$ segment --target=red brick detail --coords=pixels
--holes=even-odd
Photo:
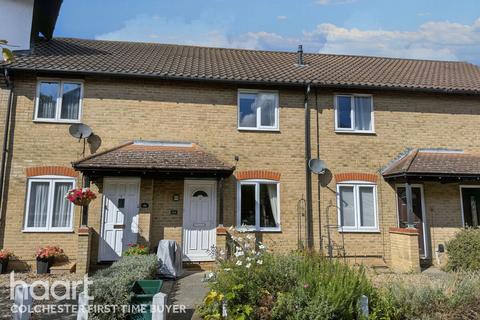
[[[337,183],[345,181],[365,181],[375,183],[377,182],[377,175],[375,174],[369,173],[349,172],[347,173],[343,173],[335,174],[335,179]]]
[[[235,176],[237,180],[258,179],[262,179],[280,181],[281,174],[277,172],[273,171],[263,170],[250,170],[248,171],[243,171],[237,172],[236,171]]]
[[[89,227],[80,227],[78,230],[78,235],[89,235],[90,231],[91,233],[91,228]]]
[[[45,166],[41,167],[35,167],[27,168],[26,171],[26,176],[29,177],[46,175],[50,175],[65,176],[74,177],[74,178],[78,177],[78,173],[72,168],[68,167],[56,166]]]
[[[217,235],[226,235],[228,233],[226,228],[224,227],[220,227],[220,226],[216,228],[216,231]]]
[[[415,228],[406,228],[390,227],[389,230],[390,233],[396,233],[405,234],[418,235],[419,233],[417,229]]]

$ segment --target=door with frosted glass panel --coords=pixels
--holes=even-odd
[[[423,216],[422,191],[421,187],[412,186],[412,202],[414,217],[413,221],[414,223],[414,227],[418,230],[419,236],[419,252],[422,257],[426,257],[425,238],[425,234]],[[399,226],[401,228],[406,228],[408,221],[407,208],[406,195],[406,191],[405,187],[400,187],[400,185],[397,189],[398,208]]]

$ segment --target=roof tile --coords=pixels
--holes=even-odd
[[[98,169],[109,170],[115,169],[140,170],[148,170],[168,172],[189,171],[218,171],[231,172],[234,168],[220,161],[213,155],[203,150],[197,144],[183,143],[172,143],[140,141],[132,141],[127,143],[99,153],[87,157],[73,163],[74,168],[81,171]]]
[[[148,43],[74,39],[70,38],[56,38],[49,41],[39,40],[31,54],[17,57],[8,67],[14,70],[21,70],[91,74],[106,73],[127,76],[144,76],[172,79],[230,81],[283,84],[287,85],[311,83],[327,86],[363,87],[374,88],[390,88],[412,90],[456,92],[461,93],[480,94],[480,67],[464,62],[435,61],[324,54],[305,54],[306,67],[296,65],[296,52],[262,51]]]

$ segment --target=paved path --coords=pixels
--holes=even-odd
[[[203,280],[206,273],[202,271],[185,271],[184,275],[176,281],[165,281],[162,291],[168,294],[168,305],[185,305],[186,309],[186,313],[169,313],[166,320],[196,320],[201,318],[194,314],[195,307],[200,304],[208,291],[207,285]]]

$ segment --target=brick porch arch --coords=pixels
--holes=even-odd
[[[343,182],[346,181],[365,181],[375,183],[377,182],[377,175],[375,174],[369,173],[351,172],[347,172],[345,173],[341,173],[335,174],[335,179],[337,183]]]
[[[28,177],[39,176],[48,175],[63,176],[74,177],[74,178],[78,177],[78,172],[76,172],[73,168],[69,167],[57,166],[42,166],[38,167],[31,167],[26,169],[26,176]]]
[[[280,181],[281,174],[278,172],[266,170],[250,170],[246,171],[241,171],[237,172],[234,174],[237,180],[259,179],[272,180],[276,181]]]

